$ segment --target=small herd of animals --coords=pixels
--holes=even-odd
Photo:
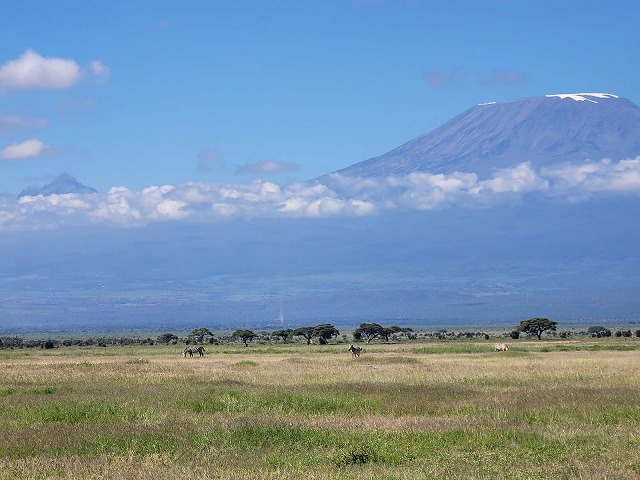
[[[182,354],[185,358],[186,356],[193,357],[197,353],[201,357],[205,355],[205,350],[203,346],[190,346],[185,348]],[[364,350],[360,347],[350,344],[348,351],[352,353],[352,357],[359,357],[361,352]],[[505,343],[496,343],[494,346],[494,352],[509,351],[509,346]]]

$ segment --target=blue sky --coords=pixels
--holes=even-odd
[[[0,192],[17,193],[29,185],[42,185],[64,170],[103,193],[115,185],[137,190],[156,185],[178,185],[188,182],[249,182],[260,177],[280,184],[309,179],[383,153],[435,127],[477,103],[553,93],[592,91],[613,93],[640,102],[639,5],[634,1],[592,2],[563,1],[557,2],[440,2],[412,0],[258,1],[130,1],[3,1],[0,35],[0,67],[7,71],[31,51],[34,63],[62,59],[76,66],[76,75],[64,69],[38,81],[0,77],[0,150],[37,139],[19,158],[7,154],[0,162]]]
[[[511,316],[501,303],[510,287],[525,293],[512,301],[518,317],[549,315],[547,296],[531,312],[529,289],[548,288],[550,278],[561,289],[587,279],[607,284],[614,293],[637,286],[637,197],[640,190],[640,158],[599,160],[542,171],[525,162],[482,179],[472,171],[441,176],[424,173],[377,179],[334,177],[334,185],[304,182],[381,154],[433,129],[479,103],[563,93],[608,92],[640,104],[640,5],[636,0],[586,1],[266,0],[181,1],[3,0],[0,6],[0,279],[6,288],[1,300],[11,320],[41,316],[36,305],[59,305],[48,313],[55,322],[75,316],[76,293],[86,318],[104,320],[103,305],[118,304],[107,314],[134,322],[150,287],[161,300],[168,291],[177,298],[175,314],[162,299],[149,318],[210,318],[210,301],[230,290],[230,318],[247,319],[244,294],[275,295],[266,318],[278,318],[282,294],[374,288],[352,310],[404,303],[391,287],[411,291],[418,317],[431,308],[420,290],[449,278],[452,301],[430,296],[437,307],[458,316],[460,278],[475,275],[498,300],[494,311]],[[64,171],[99,193],[15,198],[27,185],[43,186]],[[636,296],[623,291],[623,308],[612,312],[613,299],[599,308],[612,318],[637,316]],[[444,205],[494,205],[508,208],[432,211]],[[185,312],[184,299],[199,288],[195,302],[203,313]],[[472,305],[485,294],[471,278],[468,295]],[[325,296],[307,308],[311,319],[327,308]],[[543,211],[525,201],[539,194],[550,200]],[[612,203],[587,202],[612,192]],[[348,306],[354,301],[347,290],[342,304]],[[500,271],[503,253],[514,250]],[[477,320],[477,312],[470,306],[466,314]],[[606,269],[601,264],[621,252]],[[592,229],[610,219],[608,228]],[[556,275],[564,263],[565,278]],[[580,268],[565,259],[576,258]]]
[[[477,103],[553,93],[603,91],[640,101],[639,6],[633,1],[595,2],[438,2],[414,0],[259,1],[139,1],[127,2],[10,0],[2,4],[3,23],[0,35],[0,65],[5,67],[32,50],[44,60],[62,59],[77,65],[78,77],[54,86],[47,83],[0,85],[1,149],[35,138],[47,146],[40,154],[0,162],[0,191],[17,193],[29,184],[41,185],[64,170],[103,192],[116,185],[139,190],[154,185],[265,179],[281,182],[308,179],[383,153],[435,127]]]

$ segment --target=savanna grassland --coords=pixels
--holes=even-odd
[[[509,352],[493,352],[493,344],[462,341],[365,345],[361,358],[351,358],[346,345],[208,346],[205,357],[183,358],[179,346],[108,347],[0,350],[0,479],[72,478],[150,479],[167,478],[273,479],[578,478],[640,478],[640,342],[636,339],[610,339],[556,342],[515,342]]]

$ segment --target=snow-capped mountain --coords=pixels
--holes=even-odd
[[[356,164],[338,171],[341,175],[368,177],[378,177],[422,171],[432,173],[473,172],[483,176],[496,169],[512,167],[528,160],[534,168],[568,162],[596,161],[605,158],[617,160],[640,156],[640,107],[628,100],[608,93],[582,93],[578,94],[560,94],[532,97],[498,103],[494,102],[484,103],[471,108],[430,132],[406,143],[385,154]]]
[[[84,194],[98,193],[94,188],[86,186],[80,183],[73,177],[66,173],[62,173],[51,182],[43,187],[35,187],[31,186],[20,192],[17,198],[20,198],[26,196],[35,196],[39,195],[48,196],[56,194],[67,194],[71,193]]]

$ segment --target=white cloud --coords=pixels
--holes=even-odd
[[[41,211],[47,211],[53,209],[66,214],[73,213],[77,210],[89,210],[93,206],[85,195],[64,194],[56,195],[45,196],[40,195],[36,196],[24,196],[17,200],[19,204],[28,208]]]
[[[0,67],[0,91],[14,89],[62,89],[70,87],[77,83],[81,76],[81,68],[74,60],[54,57],[46,58],[31,49],[27,49],[19,58],[9,61]]]
[[[529,162],[525,162],[513,168],[499,170],[491,179],[478,183],[478,191],[485,189],[498,193],[504,193],[511,192],[518,193],[547,190],[549,185],[548,180],[540,177],[531,166]]]
[[[7,160],[12,160],[37,157],[47,154],[51,151],[50,147],[38,139],[34,138],[33,139],[29,139],[19,143],[10,145],[0,150],[0,159]]]
[[[157,204],[156,209],[159,215],[164,217],[168,219],[179,219],[188,217],[190,215],[181,209],[187,205],[187,203],[175,200],[165,199]]]
[[[245,219],[287,217],[302,218],[362,216],[400,210],[428,210],[450,206],[475,204],[500,205],[513,200],[514,196],[539,195],[574,201],[590,198],[594,195],[623,194],[640,196],[640,157],[618,161],[604,160],[579,164],[567,164],[537,171],[527,161],[513,168],[497,171],[491,178],[481,179],[475,174],[457,172],[450,175],[421,173],[383,178],[365,179],[329,175],[324,183],[298,183],[284,185],[258,180],[246,183],[220,184],[191,182],[181,185],[154,186],[138,191],[116,186],[104,194],[80,195],[75,194],[29,197],[16,200],[0,195],[0,230],[50,228],[63,225],[104,224],[126,227],[137,227],[156,222],[171,221],[207,222],[220,218],[236,217]]]
[[[128,197],[131,197],[129,190],[123,187],[114,187],[109,190],[106,196],[97,203],[94,209],[90,212],[89,219],[99,223],[106,222],[123,225],[135,225],[142,220],[142,214],[140,210],[131,207]]]
[[[297,166],[288,162],[279,162],[270,160],[268,161],[251,163],[238,166],[235,171],[236,175],[253,174],[270,174],[297,170]]]
[[[102,61],[98,60],[94,60],[89,63],[89,71],[97,81],[101,83],[105,83],[109,79],[110,73],[110,68],[103,63]]]
[[[587,162],[580,164],[565,164],[558,167],[544,169],[542,173],[554,179],[556,184],[555,189],[560,192],[579,191],[583,193],[594,192],[637,192],[640,188],[640,156],[633,159],[625,159],[618,162],[613,162],[609,159],[603,159],[597,162]]]

